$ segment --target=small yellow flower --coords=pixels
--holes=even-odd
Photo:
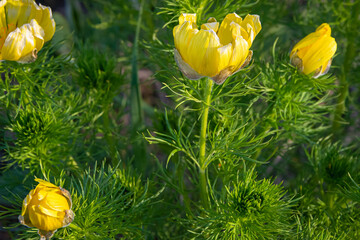
[[[187,78],[195,80],[205,76],[212,78],[218,84],[222,84],[226,78],[232,75],[247,65],[250,61],[252,57],[252,52],[250,48],[254,39],[261,29],[260,17],[256,15],[247,15],[244,20],[235,13],[232,13],[227,15],[221,24],[214,18],[209,18],[208,22],[202,25],[200,31],[196,23],[196,14],[182,14],[179,18],[179,24],[173,29],[173,33],[175,45],[174,53],[176,62],[180,69]]]
[[[311,33],[304,38],[296,44],[292,50],[290,55],[290,59],[291,63],[299,69],[302,73],[306,74],[313,74],[313,77],[316,78],[327,73],[330,68],[333,56],[335,53],[337,48],[337,44],[335,40],[331,35],[331,28],[327,23],[323,23],[317,28],[315,32]]]
[[[70,193],[66,190],[46,181],[39,179],[34,180],[40,183],[35,187],[37,188],[31,190],[24,200],[22,207],[22,212],[19,218],[20,223],[29,227],[35,227],[39,229],[38,232],[42,239],[50,239],[55,231],[59,228],[68,226],[74,220],[74,214],[71,209],[72,203]]]
[[[48,41],[53,37],[55,30],[55,22],[52,16],[52,12],[50,8],[41,5],[37,5],[34,0],[2,0],[0,3],[0,60],[4,60],[17,61],[22,63],[34,61],[37,56],[37,52],[43,47],[44,43]]]

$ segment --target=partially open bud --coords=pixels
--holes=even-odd
[[[324,23],[318,27],[315,32],[311,33],[304,38],[295,45],[291,52],[290,57],[291,64],[298,68],[301,73],[308,74],[313,74],[313,77],[316,78],[327,73],[329,70],[331,65],[332,59],[336,51],[337,47],[336,41],[331,35],[331,27],[326,23]]]
[[[254,39],[261,29],[260,17],[256,15],[248,15],[243,19],[235,13],[232,13],[227,15],[221,24],[214,18],[209,18],[207,23],[203,24],[200,30],[196,24],[196,14],[182,14],[179,18],[179,24],[173,30],[175,48],[174,52],[176,62],[182,72],[187,78],[195,80],[205,76],[210,77],[216,84],[221,84],[230,76],[237,72],[241,69],[248,65],[252,57],[252,52],[250,48]]]
[[[34,180],[40,183],[35,187],[37,188],[31,190],[24,200],[22,207],[22,212],[19,218],[20,223],[29,227],[36,227],[41,238],[42,239],[50,239],[55,231],[59,228],[68,226],[74,220],[74,212],[71,210],[72,204],[70,193],[66,190],[46,181],[39,179]]]
[[[0,4],[0,60],[16,61],[22,63],[31,62],[35,60],[37,56],[37,52],[41,50],[45,42],[49,41],[53,37],[55,30],[55,22],[52,16],[52,12],[50,8],[41,5],[32,0],[2,0]]]

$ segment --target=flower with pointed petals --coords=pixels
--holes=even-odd
[[[214,80],[216,84],[221,84],[230,76],[237,72],[244,67],[248,65],[252,57],[252,52],[250,48],[254,39],[261,29],[260,17],[256,15],[248,15],[243,19],[235,13],[232,13],[227,15],[221,24],[214,18],[209,18],[207,23],[202,24],[200,31],[196,24],[196,14],[182,14],[179,18],[179,24],[173,30],[175,46],[174,54],[177,64],[182,72],[187,78],[195,80],[205,76],[209,77]]]
[[[311,33],[297,43],[292,50],[290,54],[290,60],[293,65],[299,69],[299,71],[305,74],[313,74],[313,77],[316,78],[327,73],[330,68],[332,60],[337,48],[337,44],[335,40],[331,35],[331,29],[328,23],[323,23],[317,28],[315,32]]]
[[[34,0],[2,0],[0,3],[0,60],[5,60],[16,61],[23,63],[34,61],[37,57],[37,52],[43,47],[44,43],[48,41],[53,37],[55,30],[55,22],[52,16],[52,12],[50,8],[41,5],[37,5]]]
[[[66,190],[48,182],[40,179],[34,179],[39,183],[36,188],[31,190],[24,200],[22,207],[22,212],[19,218],[20,223],[26,226],[38,228],[38,232],[42,239],[50,239],[55,231],[59,228],[68,226],[74,220],[74,212],[71,210],[72,204],[70,193]]]

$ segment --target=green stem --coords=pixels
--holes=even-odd
[[[140,30],[141,28],[143,11],[145,2],[144,0],[141,0],[135,35],[135,38],[133,48],[131,64],[132,64],[131,81],[130,105],[131,125],[131,132],[133,140],[133,154],[135,158],[134,164],[136,169],[143,173],[147,168],[147,154],[145,142],[144,142],[139,133],[143,132],[145,127],[141,93],[140,88],[140,84],[138,76],[138,65],[139,43]]]
[[[116,166],[118,162],[116,158],[116,148],[113,137],[111,133],[110,121],[109,116],[110,105],[107,105],[103,114],[103,119],[105,139],[109,148],[109,151],[111,159],[113,166]]]
[[[342,117],[342,116],[344,113],[346,108],[345,106],[345,102],[348,95],[348,85],[345,74],[344,74],[340,77],[340,81],[339,92],[340,90],[339,96],[337,100],[337,103],[334,116],[333,123],[333,129],[334,137],[336,137],[339,133],[341,125]]]
[[[192,218],[193,215],[191,209],[190,203],[190,199],[187,192],[185,183],[184,179],[185,171],[185,162],[184,164],[180,156],[178,154],[178,160],[177,158],[178,166],[176,169],[176,172],[175,172],[178,179],[179,185],[181,189],[181,194],[182,194],[186,212],[187,212],[189,218]]]
[[[183,202],[184,202],[185,210],[189,219],[193,219],[193,214],[191,210],[190,199],[188,195],[188,191],[187,193],[186,188],[184,185],[181,190],[182,190]]]
[[[357,19],[360,13],[360,0],[352,8],[352,13],[351,22],[351,26],[348,31],[347,36],[347,44],[344,62],[343,60],[342,74],[339,80],[340,82],[339,95],[335,111],[332,128],[333,128],[334,137],[338,136],[340,131],[342,115],[344,114],[346,108],[345,106],[345,102],[348,95],[348,91],[349,85],[347,78],[357,51],[356,50],[357,47],[355,43],[357,32],[353,29],[358,29],[359,25],[359,21]]]
[[[131,107],[132,127],[135,132],[143,128],[143,120],[142,101],[140,89],[140,83],[138,77],[138,50],[140,30],[141,25],[142,21],[143,6],[145,1],[143,0],[141,2],[136,29],[131,62],[132,66],[131,77]]]
[[[206,161],[205,163],[206,157],[206,139],[208,119],[209,108],[211,103],[211,94],[213,83],[214,82],[210,79],[206,79],[206,85],[204,95],[204,101],[202,109],[201,123],[200,138],[199,144],[200,148],[199,157],[199,163],[200,167],[199,168],[200,188],[201,200],[205,209],[209,209],[210,205],[208,195],[207,181],[206,170]]]
[[[188,218],[192,219],[193,217],[193,215],[191,209],[190,203],[190,199],[187,192],[186,193],[186,189],[184,189],[183,198],[184,198],[184,202],[187,214],[188,214]]]
[[[265,138],[261,140],[261,143],[254,155],[253,159],[258,160],[258,158],[262,152],[263,148],[264,149],[261,145],[264,141]],[[265,128],[264,132],[267,132],[271,130],[271,125],[267,124],[266,126],[265,124],[264,130]]]
[[[207,184],[206,173],[206,169],[199,168],[200,186],[200,195],[203,206],[205,209],[209,209],[209,205],[208,193]]]

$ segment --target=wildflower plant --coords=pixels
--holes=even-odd
[[[360,1],[321,0],[276,2],[272,1],[228,0],[148,0],[107,0],[85,1],[75,0],[43,6],[32,0],[3,0],[0,4],[1,25],[6,30],[2,37],[0,72],[0,239],[144,239],[360,239],[359,183],[359,117],[358,81],[360,60],[358,43]]]
[[[329,71],[331,64],[333,55],[335,54],[337,46],[335,39],[330,36],[331,32],[331,27],[326,23],[324,23],[316,29],[315,33],[310,34],[303,39],[295,45],[290,55],[291,63],[298,67],[300,71],[306,73],[304,74],[314,73],[313,77],[317,77],[325,74]]]
[[[41,237],[47,239],[51,238],[56,230],[61,227],[65,227],[71,223],[74,218],[74,214],[71,209],[72,205],[71,196],[67,190],[56,186],[42,179],[34,179],[39,183],[35,189],[32,189],[23,201],[21,216],[19,214],[19,220],[21,224],[30,227],[35,227],[39,229],[38,233]]]
[[[295,200],[287,199],[283,199],[285,193],[281,186],[273,184],[271,180],[264,179],[259,181],[255,180],[254,171],[248,168],[248,172],[239,173],[236,179],[227,186],[225,193],[216,201],[217,209],[207,211],[202,215],[197,217],[194,223],[195,228],[193,233],[196,238],[203,239],[219,239],[223,238],[230,239],[259,239],[270,238],[276,236],[281,236],[285,238],[291,234],[291,227],[285,219],[289,218],[291,213],[291,207]]]

